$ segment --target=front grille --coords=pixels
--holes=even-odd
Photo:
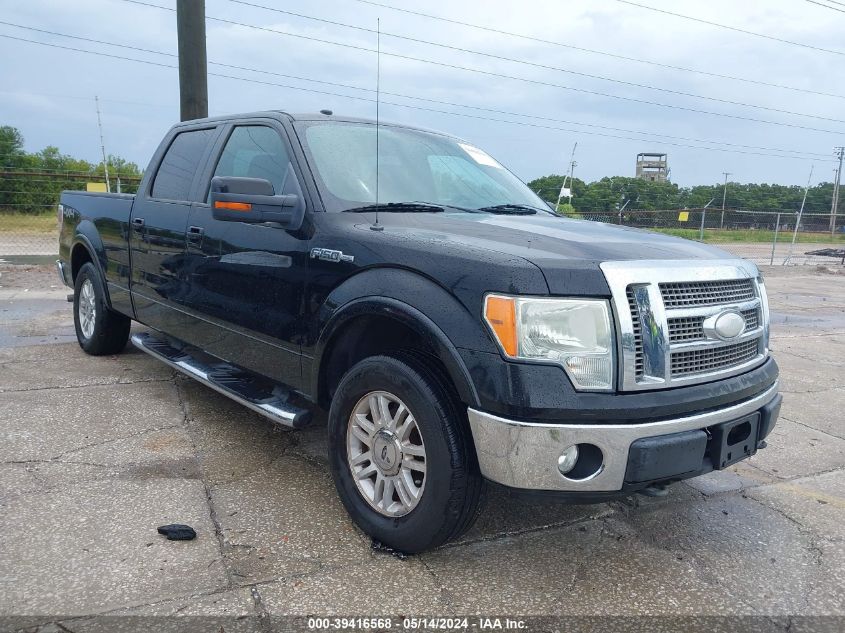
[[[669,337],[670,343],[683,343],[701,340],[707,340],[702,325],[706,317],[702,316],[692,316],[690,317],[683,317],[671,318],[668,320],[669,330]],[[757,308],[740,311],[745,321],[745,330],[749,331],[757,329],[759,323],[758,312]]]
[[[768,354],[767,344],[768,330],[767,310],[758,280],[759,271],[752,263],[737,259],[722,261],[633,261],[604,262],[600,265],[611,293],[618,331],[618,389],[626,392],[665,389],[708,382],[733,376],[764,363]],[[745,330],[740,337],[727,341],[718,339],[715,332],[705,331],[703,326],[725,311],[739,310],[745,322]]]
[[[706,339],[702,325],[705,317],[682,317],[677,318],[669,319],[669,323],[670,343],[676,343],[687,342],[697,340],[701,340]]]
[[[750,330],[755,329],[759,326],[759,317],[757,309],[743,310],[742,314],[745,319],[746,323],[746,331]]]
[[[740,365],[754,359],[759,353],[759,342],[757,338],[739,343],[716,348],[710,348],[678,352],[672,352],[671,357],[671,377],[685,376],[710,372],[717,370],[722,370]]]
[[[641,322],[638,308],[632,287],[627,287],[627,297],[632,319],[635,355],[635,376],[642,377],[644,373],[644,360]]]
[[[698,306],[704,306],[734,303],[755,299],[754,283],[752,279],[735,279],[731,280],[696,282],[670,282],[660,283],[659,286],[665,307],[669,309]]]

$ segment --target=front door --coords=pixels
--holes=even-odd
[[[187,230],[186,269],[189,288],[184,302],[192,318],[189,342],[221,358],[296,388],[301,388],[300,347],[305,276],[310,235],[308,212],[302,228],[289,231],[274,223],[254,224],[214,219],[208,203],[198,203],[191,211]],[[225,130],[207,173],[204,192],[207,200],[209,179],[215,175],[260,178],[270,181],[276,193],[303,196],[285,131],[276,122],[257,120],[253,123],[235,125]]]
[[[181,337],[185,326],[185,316],[180,308],[181,298],[185,291],[183,270],[185,253],[186,231],[196,184],[217,134],[215,126],[174,132],[157,164],[154,160],[151,169],[156,169],[154,178],[147,188],[136,195],[130,220],[130,249],[132,261],[132,279],[131,288],[136,317],[141,322],[176,337]]]

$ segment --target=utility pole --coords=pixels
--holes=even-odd
[[[811,182],[814,169],[814,165],[811,163],[811,167],[802,201],[801,206],[797,215],[792,238],[787,256],[784,260],[784,265],[790,263],[798,231],[801,225],[801,222],[809,188]]]
[[[831,236],[833,237],[835,233],[841,181],[843,162],[843,157],[845,157],[845,146],[834,147],[834,155],[838,157],[839,162],[835,178],[833,190],[833,196],[831,210],[830,228]]]
[[[205,0],[177,0],[177,20],[181,121],[208,117],[208,111],[206,34],[205,23]]]
[[[569,206],[571,207],[572,193],[572,179],[574,171],[574,168],[577,164],[574,157],[577,146],[577,142],[575,142],[571,154],[569,174],[565,175],[562,187],[561,188],[555,208],[555,212],[558,213],[559,205],[566,189],[567,179],[569,180],[568,201]]]
[[[724,220],[726,201],[726,192],[727,188],[728,176],[733,174],[730,172],[723,172],[724,176],[724,180],[723,197],[721,213],[720,225],[720,229],[724,229]]]
[[[577,148],[577,142],[575,142],[571,155],[570,164],[570,190],[569,192],[568,203],[571,208],[572,194],[572,189],[574,185],[573,179],[574,175],[574,169],[577,164],[574,158],[575,152]]]
[[[623,213],[625,209],[632,200],[632,198],[628,198],[618,212],[618,223],[621,225],[623,222]]]
[[[95,103],[97,115],[99,133],[101,145],[101,149],[103,160],[105,179],[107,188],[107,192],[111,192],[107,158],[104,146],[104,142],[101,119],[98,96],[95,94]]]
[[[700,231],[700,241],[704,242],[704,235],[705,223],[706,211],[709,206],[714,202],[716,198],[711,198],[711,200],[703,207],[701,216]]]

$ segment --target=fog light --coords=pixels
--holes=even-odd
[[[563,451],[563,452],[558,459],[558,468],[561,474],[567,474],[574,468],[579,456],[579,450],[577,445],[572,445]]]

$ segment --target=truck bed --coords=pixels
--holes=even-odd
[[[60,199],[63,211],[59,241],[60,260],[72,263],[71,250],[75,242],[81,238],[89,241],[91,252],[97,253],[100,266],[107,282],[128,293],[130,264],[129,253],[130,218],[135,197],[134,194],[125,194],[73,191],[62,191]]]

